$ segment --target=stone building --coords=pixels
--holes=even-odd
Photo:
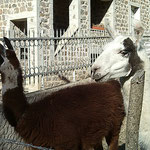
[[[69,32],[71,30],[75,32],[78,28],[84,29],[86,30],[91,28],[95,25],[99,25],[101,22],[104,16],[109,17],[114,28],[118,30],[122,33],[128,34],[132,32],[132,19],[136,14],[136,18],[142,21],[145,29],[149,29],[150,16],[149,13],[150,12],[149,8],[150,0],[126,0],[122,1],[118,0],[103,0],[62,0],[64,1],[56,0],[0,0],[0,37],[2,37],[4,31],[10,31],[9,34],[13,36],[12,32],[15,26],[27,35],[31,29],[35,31],[34,35],[37,37],[41,30],[45,31],[44,36],[49,36],[53,34],[52,29],[63,29]]]
[[[13,25],[20,29],[23,33],[24,31],[27,36],[29,30],[34,30],[36,35],[38,36],[38,32],[41,30],[45,30],[46,36],[52,35],[51,34],[50,30],[56,29],[60,29],[71,30],[76,31],[78,27],[79,28],[85,29],[89,28],[92,24],[99,24],[112,1],[108,0],[62,0],[64,1],[56,0],[1,0],[0,3],[0,37],[3,37],[2,33],[5,31],[10,31],[10,32],[14,29]],[[13,33],[9,33],[10,35]]]
[[[94,34],[98,35],[100,30],[104,30],[103,23],[105,18],[109,19],[112,26],[114,28],[121,33],[126,34],[132,34],[133,28],[133,19],[141,20],[145,30],[149,30],[150,20],[150,7],[149,9],[150,1],[148,0],[0,0],[0,38],[4,36],[13,37],[50,37],[57,36],[57,37],[66,35],[69,36],[73,36],[76,34],[80,33],[81,29],[86,35],[86,31],[90,31],[86,37]],[[33,44],[31,40],[27,44],[19,47],[16,51],[18,54],[20,60],[25,69],[33,67],[43,67],[50,65],[48,62],[54,61],[52,60],[54,55],[56,55],[55,59],[60,60],[61,55],[65,54],[65,60],[67,54],[66,50],[70,50],[73,48],[71,47],[66,47],[67,39],[62,42],[58,40],[53,42],[53,46],[46,44],[47,41],[38,47]],[[92,45],[95,50],[95,44],[99,45],[98,50],[100,51],[101,44],[107,42],[98,40]],[[76,74],[80,75],[75,78],[81,79],[85,77],[86,71],[85,69],[84,71]],[[55,76],[55,78],[51,79],[39,79],[48,84],[49,84],[48,80],[56,81],[59,78]],[[92,53],[88,55],[92,58],[98,54]],[[85,44],[84,49],[85,51],[90,48]],[[59,41],[62,45],[55,47],[56,41],[59,45]],[[77,50],[80,49],[81,53],[83,54],[83,50],[80,48],[76,48]],[[79,62],[78,58],[72,58],[78,62]],[[75,55],[71,52],[69,57]],[[74,75],[69,75],[71,80]],[[63,34],[59,32],[60,28],[63,32]],[[73,47],[74,48],[78,45],[74,44]],[[33,45],[32,48],[28,45]],[[87,52],[84,55],[87,57]],[[30,59],[27,58],[30,56]],[[63,52],[60,54],[59,52]],[[69,73],[73,74],[73,72]],[[61,62],[58,63],[62,64]]]
[[[150,1],[148,0],[126,0],[122,1],[118,0],[114,0],[108,12],[108,16],[111,17],[111,22],[114,28],[121,33],[126,34],[132,34],[133,32],[133,19],[136,20],[140,20],[146,32],[147,31],[150,29],[149,27],[150,23]]]

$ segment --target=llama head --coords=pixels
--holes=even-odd
[[[5,49],[5,48],[1,43],[0,46],[0,72],[3,72],[1,73],[5,72],[6,69],[8,71],[9,69],[13,70],[17,69],[20,65],[14,50],[13,49],[13,48],[8,38],[4,37],[4,41],[7,47],[7,49]]]
[[[111,36],[114,38],[113,41],[105,45],[101,54],[96,60],[92,66],[92,78],[97,81],[100,80],[105,80],[105,81],[110,79],[123,77],[128,76],[136,65],[134,61],[135,60],[137,61],[135,58],[139,58],[136,50],[137,50],[137,47],[139,47],[140,40],[142,36],[143,28],[139,28],[139,25],[137,30],[136,28],[135,31],[137,32],[134,37],[122,36],[121,35],[117,36]],[[138,63],[139,61],[139,59],[138,59]],[[114,32],[109,32],[112,33]]]
[[[1,43],[0,46],[0,72],[2,77],[2,81],[3,85],[7,85],[7,88],[14,88],[18,86],[18,78],[20,74],[20,64],[15,53],[15,51],[14,51],[12,46],[9,40],[5,37],[4,36],[4,41],[7,48],[5,50],[5,48]]]

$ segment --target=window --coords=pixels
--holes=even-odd
[[[54,26],[54,30],[59,29],[57,30],[64,29],[66,30],[68,28],[69,24],[69,6],[71,1],[69,0],[65,0],[61,1],[59,0],[54,0],[53,5],[54,5],[53,8],[54,22],[53,20],[54,24],[53,24]]]
[[[11,21],[13,24],[15,28],[16,28],[26,35],[27,35],[27,18],[23,18],[25,19],[21,19],[11,20]]]
[[[23,18],[21,19],[17,19],[11,20],[11,31],[12,33],[11,32],[12,35],[10,36],[19,38],[23,37],[21,38],[27,37],[27,18]],[[20,60],[27,60],[28,58],[28,49],[24,47],[25,42],[22,46],[21,44],[21,48],[18,49],[18,50],[20,54]]]
[[[95,0],[91,0],[91,28],[94,29],[104,30],[104,27],[101,23],[101,22],[110,6],[112,2],[112,0],[106,1]]]

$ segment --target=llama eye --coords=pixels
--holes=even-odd
[[[123,57],[128,57],[129,55],[129,51],[123,50],[118,53],[122,54]]]

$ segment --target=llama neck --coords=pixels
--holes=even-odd
[[[125,77],[121,77],[120,80],[122,87],[126,81],[129,80],[131,79],[129,78],[132,78],[137,71],[141,69],[144,69],[144,63],[138,55],[137,51],[136,50],[133,54],[132,52],[131,58],[130,56],[129,63],[131,64],[132,70],[130,74],[128,75],[130,76]]]
[[[138,70],[143,69],[144,69],[144,63],[138,55],[136,51],[132,54],[132,55],[129,61],[131,65],[132,69],[131,74],[130,72],[129,76],[125,77],[121,77],[120,79],[120,83],[122,87],[122,92],[124,99],[124,104],[126,112],[127,114],[128,112],[129,101],[130,87],[130,83],[133,77]]]
[[[2,91],[3,107],[5,116],[8,121],[12,126],[16,126],[17,122],[21,116],[22,116],[28,105],[25,94],[24,95],[23,86],[22,73],[20,69],[13,70],[11,73],[2,73]]]

